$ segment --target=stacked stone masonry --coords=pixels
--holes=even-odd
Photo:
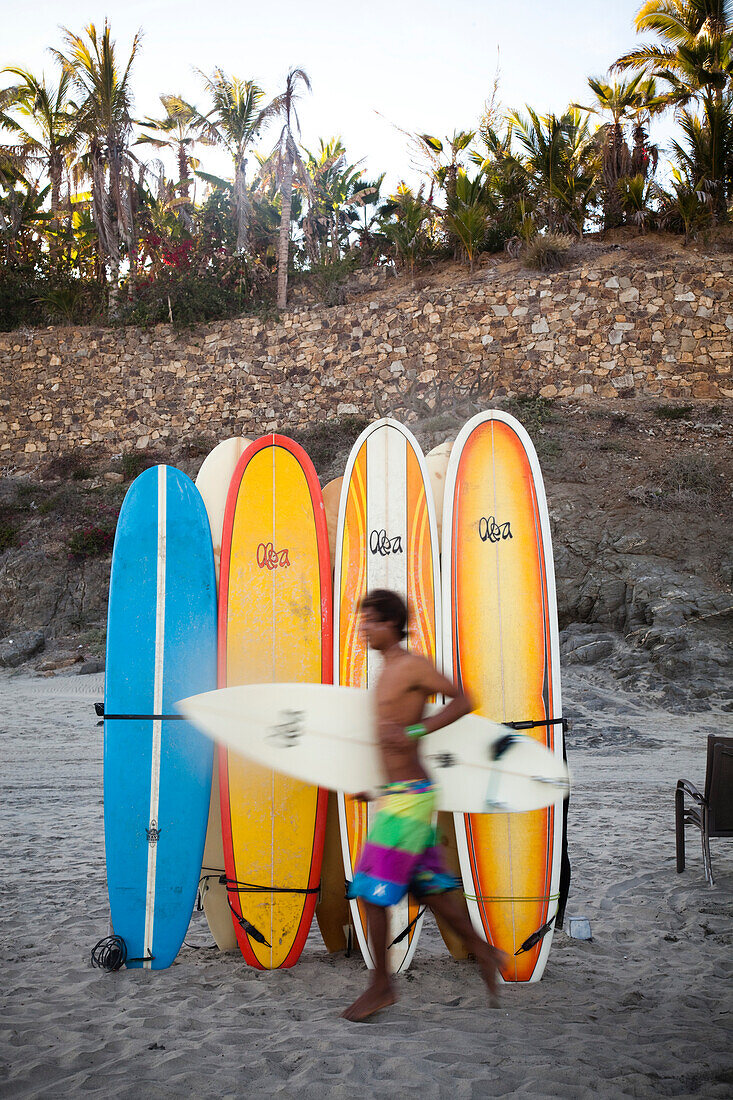
[[[696,255],[650,271],[649,263],[619,257],[618,269],[583,267],[546,277],[522,275],[501,276],[497,268],[448,287],[379,291],[340,307],[296,309],[269,323],[251,317],[183,330],[164,324],[151,329],[58,328],[0,333],[0,463],[6,468],[44,455],[98,442],[111,451],[152,447],[166,440],[294,430],[333,416],[391,414],[408,420],[440,410],[466,391],[487,400],[500,395],[537,394],[550,398],[594,395],[610,399],[626,396],[721,399],[733,398],[733,259]]]

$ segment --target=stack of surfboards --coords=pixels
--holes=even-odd
[[[148,471],[133,484],[122,511],[114,555],[110,601],[105,744],[105,812],[112,925],[124,937],[121,896],[145,930],[128,945],[148,966],[169,965],[184,937],[199,879],[206,917],[221,950],[239,949],[249,964],[261,968],[292,967],[302,950],[315,912],[328,950],[341,950],[355,937],[368,966],[374,964],[363,906],[344,899],[344,878],[350,880],[369,825],[371,807],[346,793],[360,788],[336,781],[357,760],[377,760],[359,690],[340,698],[295,684],[340,684],[340,690],[369,688],[378,672],[378,657],[366,649],[358,633],[358,601],[374,587],[398,590],[410,607],[407,646],[425,655],[471,692],[484,719],[530,727],[514,737],[504,777],[485,802],[454,799],[440,815],[447,861],[462,879],[469,913],[477,930],[511,957],[505,980],[538,981],[547,959],[557,904],[564,791],[557,623],[549,524],[542,480],[533,444],[515,419],[493,410],[471,419],[452,446],[446,443],[425,458],[410,431],[387,418],[370,425],[354,444],[343,478],[321,490],[312,464],[301,447],[281,435],[225,441],[208,456],[188,494],[196,498],[198,528],[187,521],[188,545],[179,547],[169,529],[176,511],[168,507],[161,535],[160,472]],[[191,806],[190,790],[182,785],[185,737],[197,739],[205,760],[196,772],[197,812],[186,837],[175,814],[164,823],[151,791],[168,767],[179,783],[178,799]],[[464,760],[472,775],[492,744],[505,746],[509,729],[471,718],[477,727],[451,726],[451,750],[432,751],[433,760]],[[420,936],[422,912],[410,898],[390,913],[389,964],[394,971],[409,967]],[[176,577],[194,605],[204,589],[209,600],[197,626],[174,624],[164,579],[174,552]],[[144,560],[157,581],[129,596],[124,577],[140,572],[140,528],[156,513],[159,531]],[[132,800],[115,775],[132,743],[141,761],[151,754],[150,775]],[[155,863],[175,837],[191,859],[173,888],[159,885]],[[178,888],[180,912],[167,956],[152,939],[151,897],[157,927],[167,920],[163,891]],[[210,745],[188,723],[167,718],[177,700],[193,695],[182,709],[219,742],[212,776]],[[136,623],[156,623],[150,658],[136,636]],[[182,566],[204,555],[208,580],[189,576]],[[158,505],[135,500],[152,479],[158,478]],[[450,952],[461,958],[464,948],[442,927]],[[127,677],[133,648],[145,672]],[[352,713],[351,738],[332,724]],[[192,670],[188,652],[203,652],[209,656]],[[137,723],[111,717],[116,711],[144,716]],[[130,679],[124,700],[115,695],[115,684]],[[219,578],[218,623],[213,596],[215,571]],[[123,518],[137,508],[129,537]],[[294,764],[300,739],[304,763]]]

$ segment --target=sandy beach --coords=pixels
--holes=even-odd
[[[541,984],[502,988],[499,1007],[490,1008],[475,966],[450,960],[433,923],[426,924],[412,968],[398,980],[400,1003],[362,1026],[345,1022],[339,1014],[366,982],[360,958],[327,955],[315,925],[301,961],[292,970],[268,973],[248,969],[240,957],[217,952],[202,913],[194,912],[186,944],[169,971],[106,973],[90,968],[90,948],[108,932],[102,816],[102,735],[91,704],[102,697],[103,676],[35,678],[5,673],[0,681],[2,847],[0,1097],[143,1096],[203,1096],[394,1097],[401,1087],[426,1097],[470,1098],[513,1094],[534,1097],[731,1097],[733,1081],[733,843],[713,840],[714,889],[705,885],[698,834],[688,829],[688,868],[682,876],[675,873],[673,791],[679,776],[703,785],[707,733],[733,731],[730,713],[673,714],[620,691],[589,669],[564,674],[565,713],[573,719],[568,756],[574,784],[568,828],[573,877],[567,913],[591,920],[593,942],[578,941],[559,931]]]

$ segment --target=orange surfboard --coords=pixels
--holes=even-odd
[[[336,545],[334,581],[334,655],[336,682],[344,686],[369,687],[379,672],[378,656],[366,648],[358,633],[358,603],[367,590],[385,588],[399,592],[407,601],[409,611],[407,647],[437,662],[440,642],[440,601],[438,545],[432,497],[422,452],[412,433],[394,420],[384,419],[371,424],[356,441],[349,458],[342,485]],[[388,964],[393,971],[407,969],[414,953],[422,921],[417,903],[410,897],[390,910]],[[346,879],[350,881],[369,826],[371,808],[341,793],[338,800]],[[350,902],[357,938],[367,965],[373,969],[374,963],[368,939],[365,909],[361,902]]]
[[[496,722],[542,722],[526,732],[563,758],[558,630],[553,560],[545,492],[535,448],[519,421],[498,410],[476,415],[464,426],[453,448],[446,477],[442,551],[444,668],[474,696],[479,713]],[[502,978],[519,982],[540,980],[547,959],[558,902],[562,833],[562,801],[546,809],[519,814],[454,815],[457,845],[465,893],[474,928],[511,958]],[[542,933],[537,943],[522,951],[522,944],[536,933]]]
[[[299,445],[281,435],[268,435],[252,443],[243,454],[232,478],[225,513],[222,541],[219,616],[219,686],[280,682],[332,682],[332,591],[327,529],[320,487],[311,461]],[[228,892],[238,944],[248,964],[268,970],[295,965],[305,943],[318,897],[328,793],[251,763],[220,746],[218,751],[223,840]]]

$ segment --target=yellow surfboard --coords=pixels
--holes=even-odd
[[[444,668],[475,697],[479,713],[494,721],[539,723],[525,731],[562,758],[559,645],[553,560],[545,492],[536,452],[526,432],[515,419],[499,410],[478,414],[464,426],[452,450],[446,478],[442,548]],[[537,981],[542,975],[552,939],[552,920],[557,912],[562,840],[562,801],[546,809],[518,814],[454,815],[458,853],[469,911],[475,928],[511,958],[503,974],[505,981]],[[533,937],[536,944],[522,948]]]
[[[232,478],[224,520],[221,561],[219,637],[219,686],[279,682],[332,682],[332,594],[328,539],[322,497],[313,464],[300,446],[283,436],[269,435],[252,443],[243,454]],[[248,762],[220,746],[219,769],[223,840],[228,893],[238,944],[248,964],[268,969],[293,966],[304,947],[318,897],[327,805],[327,792]]]

